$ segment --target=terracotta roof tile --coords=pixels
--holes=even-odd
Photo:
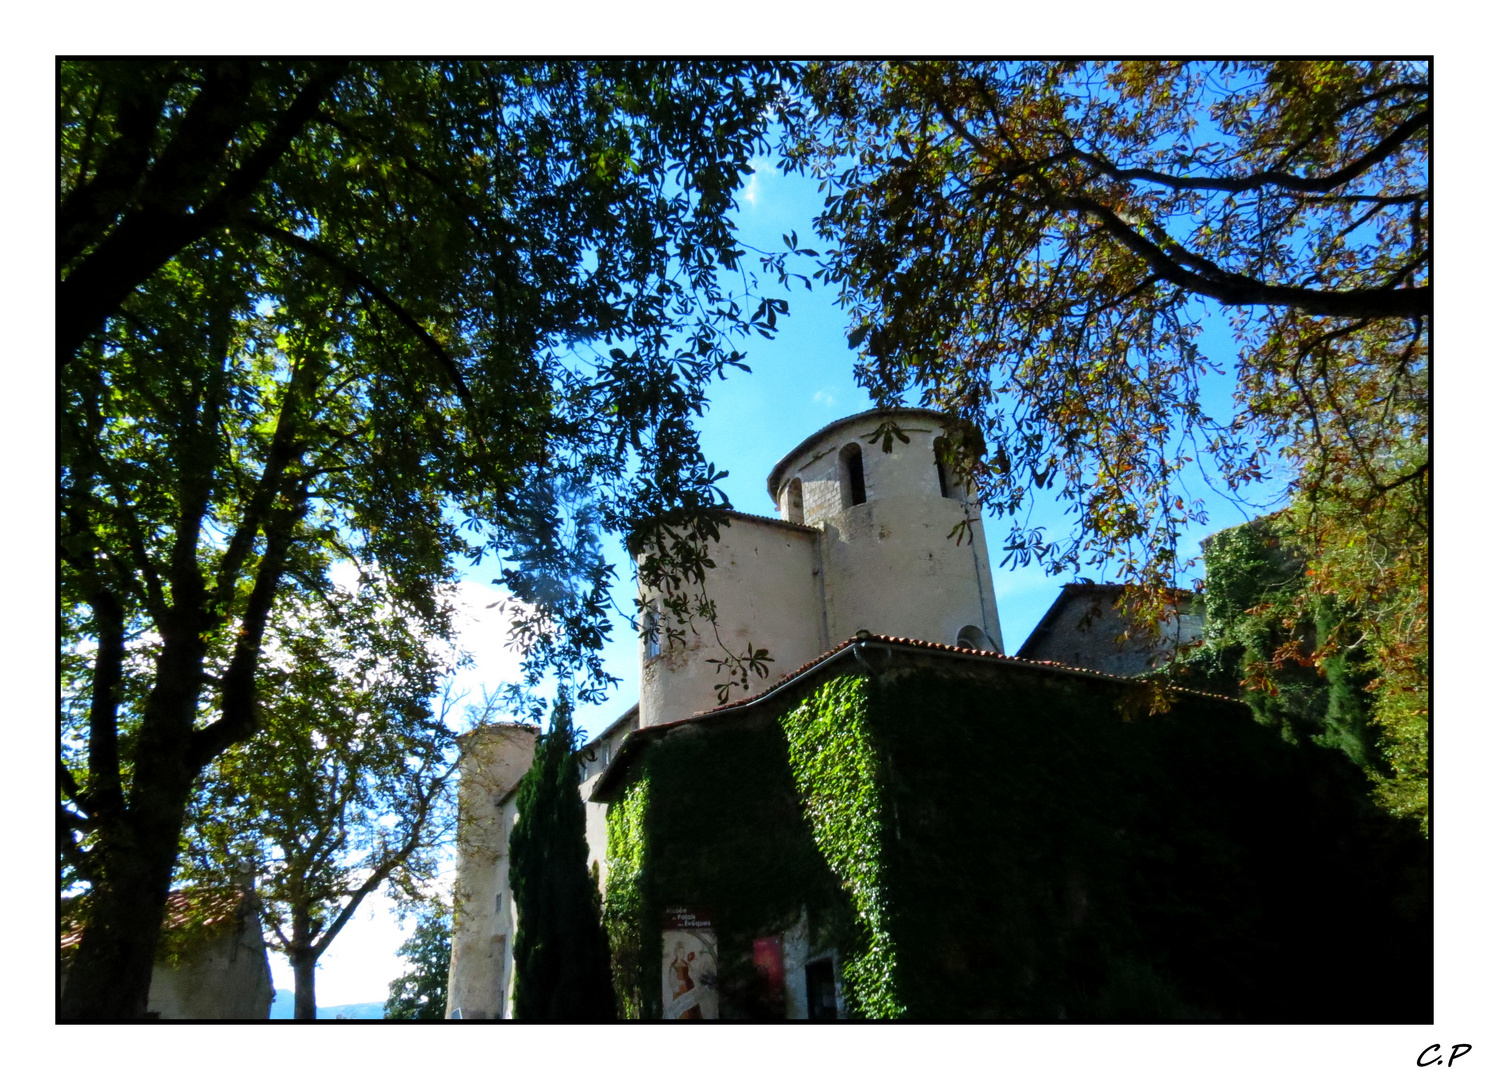
[[[205,926],[214,925],[236,917],[245,898],[245,892],[236,888],[215,888],[211,889],[195,889],[171,892],[167,898],[165,916],[161,927],[166,930],[177,929],[190,924]],[[80,942],[83,930],[83,923],[71,922],[60,935],[60,947],[64,950],[74,947]]]
[[[724,512],[730,517],[784,528],[813,535],[817,534],[821,531],[815,527],[788,521],[778,518],[742,512],[734,509],[730,509]]]
[[[1063,671],[1122,682],[1136,681],[1128,677],[1114,675],[1094,669],[1079,667],[1055,661],[1038,661],[991,651],[896,636],[869,634],[851,638],[837,645],[780,678],[754,695],[735,702],[726,703],[693,715],[704,716],[744,706],[770,693],[838,653],[855,644],[873,642],[891,645],[902,645],[963,656],[988,658],[1019,666]]]

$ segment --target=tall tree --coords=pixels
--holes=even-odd
[[[253,738],[224,752],[206,769],[186,837],[189,861],[178,873],[208,883],[224,880],[245,864],[255,869],[271,946],[285,954],[295,976],[295,1019],[316,1020],[315,972],[322,956],[367,898],[386,884],[398,895],[414,899],[437,873],[437,850],[454,830],[448,785],[455,770],[452,711],[459,699],[447,687],[437,713],[428,706],[440,665],[420,620],[390,607],[381,591],[364,581],[359,588],[309,598],[292,593],[279,599],[279,625],[271,629],[259,673],[261,728]]]
[[[1155,628],[1173,585],[1188,585],[1177,549],[1182,529],[1206,521],[1203,502],[1186,486],[1196,461],[1218,489],[1240,492],[1269,475],[1288,481],[1295,530],[1313,572],[1306,592],[1336,596],[1368,636],[1383,688],[1378,719],[1388,759],[1411,771],[1425,761],[1426,605],[1431,226],[1427,152],[1431,121],[1430,76],[1425,61],[814,64],[804,79],[818,111],[798,125],[793,165],[822,172],[831,188],[817,228],[833,244],[822,269],[852,312],[859,377],[881,403],[913,396],[966,420],[965,439],[982,503],[1010,521],[1009,560],[1060,572],[1091,565],[1115,569]],[[1205,395],[1226,374],[1201,348],[1200,331],[1217,309],[1229,317],[1238,347],[1230,408]],[[1052,487],[1076,519],[1069,537],[1050,536],[1020,520],[1035,491]],[[1320,641],[1311,658],[1324,663],[1340,642]]]
[[[519,920],[513,944],[515,982],[513,1015],[519,1019],[545,1019],[581,1022],[614,1019],[616,1011],[608,939],[602,924],[598,884],[588,872],[584,806],[579,794],[578,747],[572,726],[568,696],[562,691],[552,713],[548,731],[539,738],[532,763],[517,794],[517,818],[509,839],[511,886]]]
[[[581,475],[600,491],[606,528],[623,528],[649,516],[704,517],[722,500],[692,428],[711,378],[741,364],[740,335],[770,331],[779,308],[753,295],[728,214],[781,85],[774,67],[740,63],[358,63],[233,61],[67,62],[60,73],[58,268],[60,652],[65,676],[57,822],[64,885],[86,890],[88,922],[59,1011],[64,1018],[117,1019],[143,1015],[156,939],[192,791],[208,763],[258,730],[257,688],[266,632],[286,582],[319,588],[330,553],[379,570],[395,600],[437,621],[436,592],[459,558],[514,552],[519,562],[565,563],[582,596],[528,595],[522,578],[502,578],[529,605],[529,675],[556,665],[590,698],[608,685],[593,650],[609,629],[605,603],[612,570],[587,551],[565,553],[555,517],[523,512],[561,474]]]

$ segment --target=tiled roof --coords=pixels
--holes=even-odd
[[[962,646],[952,646],[924,640],[885,635],[867,634],[848,639],[803,665],[751,697],[723,704],[694,716],[704,716],[745,706],[769,694],[818,665],[856,644],[871,643],[906,646],[962,656],[990,659],[1014,665],[1062,671],[1123,682],[1132,680],[1093,669],[1084,668],[1052,661],[1034,661],[989,650],[983,650]]]
[[[629,758],[639,746],[678,728],[720,718],[724,715],[746,710],[821,666],[850,655],[856,646],[877,645],[890,649],[898,647],[1013,667],[1130,685],[1141,685],[1143,680],[1057,662],[1035,660],[961,646],[950,646],[925,640],[867,633],[848,639],[780,678],[754,695],[688,716],[637,729],[628,735],[601,774],[591,795],[591,800],[606,791],[620,772],[623,759]],[[1173,687],[1174,693],[1234,704],[1236,699],[1202,691]]]
[[[815,527],[766,516],[741,512],[730,508],[726,513],[731,517],[789,529],[815,535],[820,531]]]
[[[166,911],[162,925],[163,930],[177,929],[188,925],[211,926],[236,917],[245,899],[243,890],[235,888],[205,888],[171,892],[167,897]],[[61,934],[60,945],[62,951],[74,947],[81,941],[83,924],[71,921]]]
[[[581,749],[587,750],[595,746],[625,724],[633,717],[639,715],[639,702],[626,709],[616,720],[614,720],[597,734],[588,740]]]

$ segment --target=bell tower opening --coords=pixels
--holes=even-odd
[[[849,443],[840,451],[839,462],[840,482],[843,494],[843,504],[845,509],[866,502],[866,491],[862,451],[857,443]]]
[[[986,634],[980,627],[973,625],[966,625],[959,630],[956,643],[958,647],[969,648],[986,651],[997,651],[996,647]]]
[[[804,510],[802,482],[799,477],[791,480],[787,487],[784,503],[785,515],[786,520],[795,524],[804,524]]]
[[[968,497],[965,486],[960,479],[949,441],[944,436],[935,438],[933,445],[936,470],[941,497],[966,501]]]

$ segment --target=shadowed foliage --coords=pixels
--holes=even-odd
[[[532,763],[517,793],[517,818],[509,837],[511,887],[519,921],[513,944],[515,979],[514,1018],[586,1022],[616,1018],[616,1004],[610,976],[610,952],[602,922],[598,884],[588,871],[584,807],[579,794],[578,747],[572,727],[568,697],[561,692],[546,733],[540,736]]]

